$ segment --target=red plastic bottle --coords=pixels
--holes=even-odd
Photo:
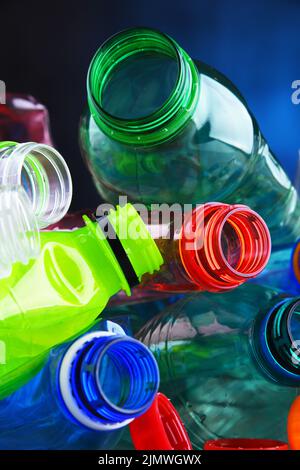
[[[146,413],[135,419],[129,425],[131,437],[136,450],[192,450],[192,446],[189,437],[177,411],[166,396],[161,393],[157,393],[156,399]]]

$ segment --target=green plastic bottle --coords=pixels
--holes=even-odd
[[[96,52],[89,69],[87,81],[88,109],[83,115],[80,126],[80,138],[82,150],[99,192],[107,200],[116,204],[119,194],[126,195],[132,202],[155,203],[204,203],[210,201],[247,204],[264,218],[269,227],[274,245],[290,242],[298,238],[300,231],[300,206],[296,190],[270,150],[243,98],[231,82],[219,72],[201,62],[193,61],[183,49],[170,37],[154,30],[142,28],[125,30],[109,39]]]
[[[132,206],[129,204],[111,211],[109,215],[98,223],[84,216],[86,225],[79,229],[68,231],[49,231],[41,232],[41,251],[38,257],[27,264],[15,263],[11,275],[0,281],[0,397],[3,398],[21,386],[35,374],[43,364],[48,352],[52,347],[72,338],[91,327],[94,321],[104,308],[111,296],[123,289],[130,296],[130,286],[139,282],[144,274],[158,270],[163,262],[161,255],[140,217]],[[131,227],[136,226],[136,237],[131,238],[124,236],[124,227]],[[106,237],[103,223],[107,225],[118,236],[110,238]]]

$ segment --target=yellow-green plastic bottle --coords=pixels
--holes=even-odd
[[[86,225],[79,229],[68,231],[49,231],[41,232],[41,251],[38,257],[27,264],[16,263],[10,276],[0,281],[0,398],[5,397],[21,386],[35,374],[43,364],[50,349],[88,329],[104,308],[110,297],[122,289],[130,296],[130,286],[140,281],[143,274],[157,270],[163,262],[161,255],[140,217],[132,206],[129,204],[111,211],[107,217],[101,219],[100,223],[91,221],[88,217],[84,217]],[[124,228],[134,226],[137,236],[131,238],[125,235]],[[116,237],[105,237],[104,225],[109,227]]]

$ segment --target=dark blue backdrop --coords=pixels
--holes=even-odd
[[[300,107],[291,103],[291,83],[300,78],[300,0],[281,1],[277,0],[253,1],[231,0],[162,0],[92,1],[48,3],[21,2],[2,0],[0,9],[2,46],[0,50],[1,60],[0,79],[5,80],[9,89],[30,92],[42,100],[50,109],[53,132],[56,144],[70,164],[76,190],[74,200],[74,208],[97,203],[97,196],[80,158],[77,143],[77,127],[79,115],[85,101],[85,78],[88,65],[95,50],[107,37],[121,29],[132,26],[141,25],[158,28],[174,37],[192,56],[210,64],[226,74],[240,89],[246,98],[272,148],[292,178],[294,177],[300,143]]]

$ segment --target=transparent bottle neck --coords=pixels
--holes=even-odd
[[[62,219],[69,209],[72,197],[72,182],[70,173],[67,164],[61,155],[53,148],[47,145],[30,142],[26,143],[6,142],[0,142],[0,185],[4,187],[7,186],[22,186],[27,194],[32,206],[32,210],[36,218],[38,226],[41,229],[46,227]]]

